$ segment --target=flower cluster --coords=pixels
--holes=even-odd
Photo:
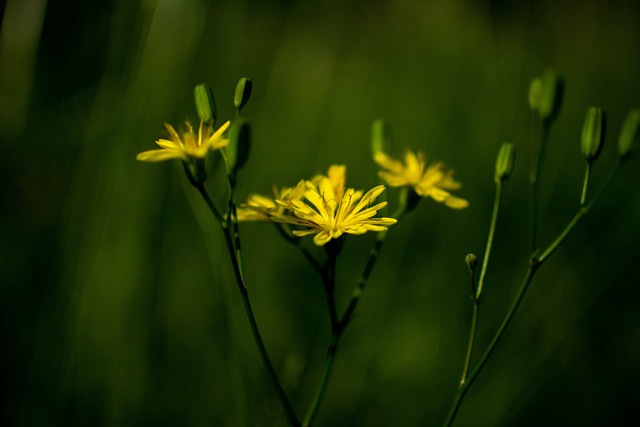
[[[302,181],[294,189],[272,200],[259,196],[252,196],[243,208],[253,210],[258,213],[258,219],[268,218],[272,221],[305,227],[306,229],[291,231],[294,235],[300,237],[314,234],[314,245],[323,246],[332,239],[338,239],[344,234],[360,235],[370,231],[386,231],[388,226],[395,224],[398,220],[391,218],[374,218],[378,211],[388,204],[384,202],[372,205],[375,200],[384,190],[384,186],[378,185],[366,193],[345,187],[346,166],[333,164],[329,169],[327,175],[319,175],[309,181]],[[239,218],[248,219],[244,212]]]

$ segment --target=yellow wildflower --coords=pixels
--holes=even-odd
[[[379,151],[374,154],[374,161],[384,169],[378,173],[391,187],[410,186],[420,197],[430,197],[438,202],[442,202],[449,207],[456,209],[466,208],[469,204],[467,200],[453,195],[447,190],[458,190],[462,184],[453,179],[453,170],[447,170],[444,164],[440,162],[434,163],[425,169],[425,160],[422,152],[415,153],[407,149],[405,155],[404,162],[393,158],[384,152]]]
[[[298,185],[292,188],[288,187],[283,187],[279,190],[275,185],[273,188],[274,198],[270,198],[259,194],[253,194],[249,195],[246,203],[239,206],[237,210],[237,217],[238,221],[264,221],[269,220],[274,217],[280,216],[285,212],[286,208],[276,203],[275,199],[283,201],[299,200],[304,197],[305,188],[305,182],[301,180]]]
[[[313,240],[315,245],[322,246],[332,239],[337,239],[345,233],[357,235],[372,231],[378,232],[386,230],[387,226],[395,224],[398,220],[391,218],[371,218],[388,203],[384,202],[371,206],[372,202],[384,191],[384,186],[380,185],[370,190],[363,196],[363,192],[344,188],[346,167],[342,165],[333,165],[329,168],[327,176],[320,175],[309,181],[305,181],[304,199],[282,200],[276,199],[275,202],[285,208],[285,214],[271,218],[275,221],[307,227],[307,230],[293,230],[293,234],[297,236],[315,235]]]
[[[171,125],[165,122],[165,127],[169,135],[170,139],[159,139],[155,142],[162,148],[141,152],[135,158],[140,161],[157,162],[172,159],[180,159],[187,161],[194,159],[204,159],[207,155],[209,151],[220,149],[228,145],[228,139],[222,136],[229,126],[230,122],[224,123],[219,129],[214,132],[212,125],[201,122],[197,134],[189,122],[185,122],[186,128],[181,137]]]

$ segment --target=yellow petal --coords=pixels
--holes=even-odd
[[[140,161],[154,162],[158,162],[171,159],[180,158],[184,158],[183,152],[178,150],[164,149],[156,149],[142,152],[137,155],[136,159]]]

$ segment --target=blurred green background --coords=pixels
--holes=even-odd
[[[542,240],[547,243],[567,224],[578,203],[584,165],[578,146],[586,107],[599,104],[609,114],[608,145],[594,169],[596,186],[614,163],[617,134],[628,110],[640,103],[640,5],[636,0],[588,1],[570,7],[554,1],[376,0],[275,1],[131,0],[8,0],[4,5],[0,44],[0,131],[5,159],[1,173],[3,194],[0,240],[3,425],[37,426],[60,425],[285,425],[252,340],[220,234],[175,164],[145,165],[134,160],[135,153],[152,148],[165,120],[174,124],[196,116],[192,98],[193,85],[206,81],[215,89],[220,119],[232,118],[234,85],[242,75],[254,80],[254,94],[245,111],[253,126],[253,153],[239,180],[238,198],[320,173],[332,163],[347,163],[349,186],[369,189],[377,180],[369,152],[370,123],[379,116],[392,124],[397,153],[410,146],[452,166],[464,186],[457,194],[470,200],[470,208],[456,212],[428,200],[392,230],[354,321],[342,342],[331,382],[318,426],[439,425],[447,413],[463,363],[471,309],[464,254],[483,251],[493,197],[493,163],[501,141],[515,141],[519,150],[515,174],[507,188],[481,308],[478,347],[486,346],[512,299],[528,262],[528,171],[532,121],[526,103],[529,80],[551,66],[566,77],[565,107],[553,131],[542,183]],[[640,283],[638,158],[632,158],[606,196],[539,273],[509,331],[466,398],[456,426],[629,425],[639,421]],[[329,327],[321,284],[296,250],[282,241],[268,224],[247,224],[242,227],[248,284],[267,347],[299,414],[306,410],[318,379]],[[374,235],[349,239],[340,260],[339,295],[344,303],[364,263]],[[223,187],[218,175],[210,188]]]

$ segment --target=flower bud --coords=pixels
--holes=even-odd
[[[194,90],[194,94],[196,107],[199,117],[201,120],[208,123],[215,122],[217,114],[217,111],[213,92],[207,84],[202,83],[196,86]]]
[[[550,122],[554,121],[558,116],[561,107],[564,89],[564,83],[562,77],[552,70],[547,70],[539,77],[534,78],[530,86],[529,99],[530,107],[536,112],[542,120]]]
[[[512,143],[506,143],[506,142],[501,145],[496,161],[495,168],[495,179],[496,183],[505,183],[510,177],[512,173],[515,161],[516,153],[516,146]]]
[[[238,111],[242,109],[246,104],[251,96],[252,86],[252,82],[250,79],[243,77],[239,81],[236,87],[234,99],[234,105]]]
[[[250,149],[250,127],[248,122],[243,119],[238,119],[231,127],[229,138],[229,142],[226,151],[226,160],[228,172],[233,175],[245,165],[249,155]]]
[[[586,160],[590,163],[597,159],[603,147],[606,127],[606,116],[600,107],[590,107],[587,112],[583,126],[581,144],[581,151]]]
[[[640,109],[637,108],[629,112],[621,130],[618,142],[618,153],[623,158],[628,156],[633,145],[639,143],[640,137]]]
[[[472,253],[470,253],[465,256],[465,262],[471,272],[475,271],[477,265],[478,259],[476,255]]]
[[[541,93],[542,91],[542,79],[539,77],[535,77],[531,82],[529,90],[529,105],[532,111],[537,113],[539,110]]]
[[[381,119],[378,119],[373,122],[372,126],[372,130],[371,149],[374,156],[377,152],[389,153],[391,146],[391,131],[390,127],[386,122]]]

